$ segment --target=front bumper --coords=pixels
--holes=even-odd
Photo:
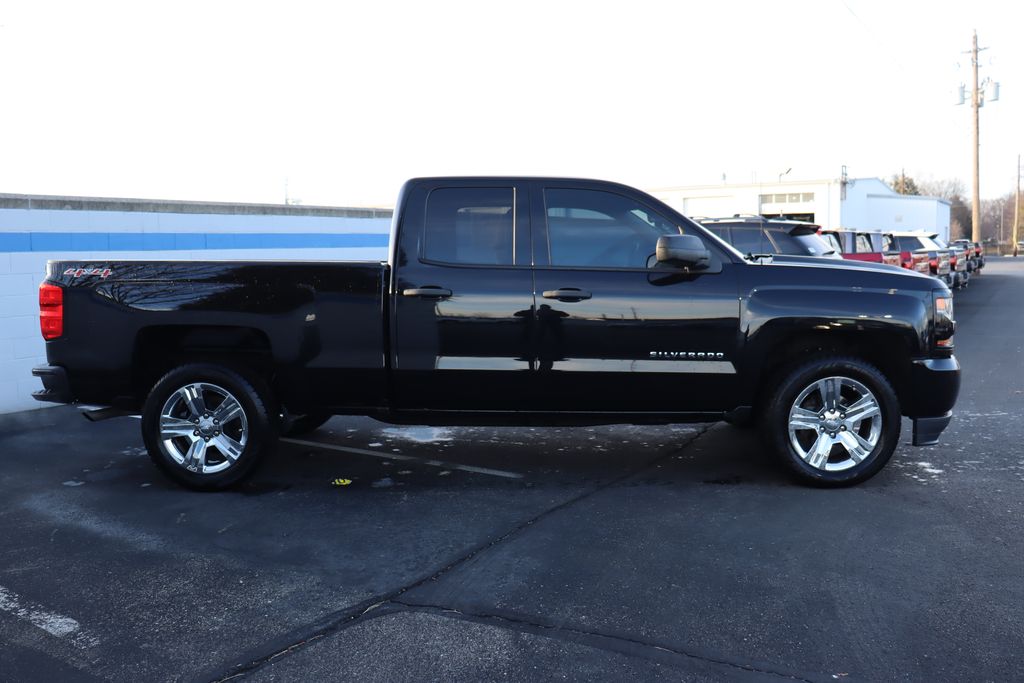
[[[32,393],[33,398],[39,401],[61,403],[74,403],[76,399],[72,393],[67,373],[64,367],[46,365],[33,368],[32,372],[33,376],[41,378],[43,385],[43,389]]]
[[[918,446],[935,444],[943,430],[948,426],[959,391],[961,380],[961,370],[955,355],[948,358],[926,359],[912,361],[909,402],[904,406],[904,413],[913,420],[914,427],[913,444]]]
[[[913,418],[913,446],[928,446],[937,444],[940,436],[951,420],[952,416],[952,411],[938,417]]]

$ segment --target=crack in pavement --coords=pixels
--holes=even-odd
[[[378,616],[408,612],[422,612],[454,619],[487,624],[497,627],[528,632],[549,637],[556,633],[576,642],[603,650],[609,650],[647,659],[657,658],[656,652],[669,653],[676,656],[761,674],[769,675],[805,683],[816,683],[812,680],[796,674],[775,670],[762,663],[757,664],[726,659],[721,655],[703,654],[678,648],[663,643],[649,642],[624,635],[584,629],[577,626],[558,625],[533,620],[530,616],[474,612],[463,609],[425,603],[416,603],[390,599],[388,604],[397,605],[403,609],[383,611]],[[655,652],[637,652],[635,648]]]
[[[374,597],[350,607],[328,614],[318,622],[304,627],[304,632],[292,631],[294,635],[277,639],[278,645],[270,644],[260,649],[260,653],[249,656],[245,663],[225,666],[194,678],[198,680],[219,683],[241,677],[253,672],[279,658],[290,655],[309,644],[359,623],[367,614],[388,603],[400,604],[395,599],[427,583],[438,579],[452,570],[465,564],[482,553],[508,540],[541,520],[635,476],[663,461],[684,451],[713,426],[709,424],[697,430],[677,448],[659,455],[637,467],[567,499],[557,505],[548,508],[486,542],[475,547],[468,552],[426,576],[386,594]]]

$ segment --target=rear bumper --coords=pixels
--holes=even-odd
[[[47,365],[34,367],[32,371],[33,376],[41,378],[43,385],[43,389],[32,393],[32,397],[39,401],[61,403],[73,403],[77,401],[71,391],[69,379],[65,368],[58,366]]]
[[[913,445],[932,445],[937,443],[939,436],[951,420],[952,410],[958,396],[961,380],[961,370],[958,362],[954,356],[949,358],[916,360],[912,362],[911,379],[912,395],[904,413],[913,420],[914,426]]]

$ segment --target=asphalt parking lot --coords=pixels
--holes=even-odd
[[[257,476],[236,491],[205,495],[178,489],[159,476],[143,451],[137,420],[125,417],[91,425],[66,407],[0,417],[0,679],[7,680],[404,680],[668,679],[673,680],[1003,680],[1020,678],[1024,660],[1024,317],[1015,312],[1024,290],[1024,261],[991,259],[983,274],[956,296],[957,354],[964,368],[964,385],[954,421],[937,448],[911,448],[908,423],[894,461],[876,478],[854,489],[826,491],[797,487],[772,463],[755,435],[723,425],[554,429],[392,427],[368,419],[339,417],[303,440],[285,443]]]

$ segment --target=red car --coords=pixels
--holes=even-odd
[[[933,274],[928,253],[914,250],[899,251],[891,248],[893,244],[892,233],[875,232],[863,230],[823,229],[820,234],[837,252],[847,259],[889,264],[917,271],[926,274]],[[946,269],[948,273],[948,263]]]

